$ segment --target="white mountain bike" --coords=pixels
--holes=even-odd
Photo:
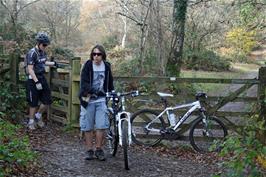
[[[128,153],[128,146],[132,143],[131,132],[131,123],[130,121],[131,113],[126,111],[125,106],[125,97],[128,96],[135,97],[139,95],[139,91],[126,92],[122,93],[113,91],[114,92],[110,92],[106,93],[106,96],[109,101],[111,101],[111,105],[108,109],[108,118],[109,116],[110,126],[107,135],[108,147],[112,156],[115,156],[117,151],[118,145],[122,146],[124,157],[124,165],[126,170],[129,170]]]

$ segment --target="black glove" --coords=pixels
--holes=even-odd
[[[54,66],[55,68],[59,68],[59,66],[57,62],[55,60],[54,62]]]
[[[42,84],[38,81],[36,82],[35,83],[37,90],[42,90],[43,89]]]
[[[100,90],[95,93],[97,96],[106,96],[106,93],[102,90]]]

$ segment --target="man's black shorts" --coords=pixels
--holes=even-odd
[[[35,83],[33,80],[34,79],[28,79],[26,83],[26,97],[28,104],[32,107],[37,107],[39,102],[39,101],[45,105],[50,105],[52,102],[51,95],[51,91],[47,82],[45,78],[46,77],[38,77],[39,82],[42,84],[43,89],[41,90],[37,90]]]

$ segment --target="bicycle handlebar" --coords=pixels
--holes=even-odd
[[[114,90],[111,92],[107,92],[106,95],[107,98],[114,98],[118,97],[129,96],[134,97],[139,96],[139,91],[137,90],[129,92],[124,92],[120,93],[122,92],[117,92]]]

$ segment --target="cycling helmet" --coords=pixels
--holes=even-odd
[[[45,44],[50,44],[50,40],[47,33],[43,32],[37,32],[39,33],[35,36],[37,37],[35,38],[38,43]]]

